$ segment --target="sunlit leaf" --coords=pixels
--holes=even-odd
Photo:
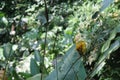
[[[98,65],[92,73],[91,76],[92,77],[96,74],[104,67],[105,64],[104,60],[103,62],[99,64],[99,67]]]
[[[4,17],[3,16],[2,20],[5,25],[8,25],[8,20]]]
[[[115,42],[111,44],[109,51],[112,52],[117,50],[120,46],[120,42],[116,40]]]
[[[64,30],[65,34],[70,35],[72,34],[73,28],[66,28],[65,32]]]
[[[113,3],[114,0],[103,0],[102,5],[101,9],[100,7],[100,12],[101,12],[105,9],[112,3]]]
[[[0,18],[4,16],[5,16],[5,14],[1,12],[0,13]]]
[[[116,29],[114,29],[111,33],[109,39],[109,40],[113,40],[115,38],[117,31],[116,33]]]
[[[111,42],[110,40],[107,40],[103,45],[101,49],[101,53],[105,52],[109,47]]]
[[[16,67],[17,74],[18,73],[23,72],[26,73],[24,72],[29,72],[30,74],[30,65],[31,61],[30,63],[31,59],[32,57],[33,59],[33,55],[30,55],[28,56],[21,61],[19,61],[19,63]]]
[[[115,41],[115,42],[111,44],[109,49],[106,50],[108,51],[105,51],[103,55],[102,54],[98,63],[99,64],[100,63],[108,57],[109,55],[120,47],[120,42],[119,41]]]

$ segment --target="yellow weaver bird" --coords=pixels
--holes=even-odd
[[[84,55],[86,51],[86,42],[84,41],[80,41],[76,43],[76,49],[80,54]]]
[[[86,51],[87,47],[86,43],[83,39],[82,41],[81,37],[80,34],[76,35],[74,40],[76,45],[76,50],[80,53],[78,54],[84,55]]]

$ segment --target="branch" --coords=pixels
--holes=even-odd
[[[47,7],[46,0],[44,0],[45,8],[45,14],[47,22],[46,26],[45,35],[45,44],[44,48],[43,61],[43,66],[44,64],[44,58],[46,53],[46,49],[47,37],[48,25],[48,20],[49,20],[48,16],[48,12]],[[42,80],[42,71],[41,73],[41,80]]]
[[[48,15],[48,11],[47,7],[46,0],[44,0],[45,8],[45,14],[47,22],[47,24],[49,19]]]

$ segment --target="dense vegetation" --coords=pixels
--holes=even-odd
[[[118,0],[60,0],[2,0],[0,3],[0,70],[0,80],[119,80],[120,78],[120,32],[120,1]]]

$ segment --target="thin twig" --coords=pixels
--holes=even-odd
[[[47,22],[46,26],[45,35],[45,39],[44,48],[43,61],[43,66],[44,64],[44,58],[46,53],[46,49],[47,37],[48,25],[48,20],[49,20],[48,16],[48,12],[47,7],[46,0],[44,0],[45,8],[45,14]],[[41,80],[42,80],[42,71],[41,73]]]
[[[44,50],[44,55],[42,56],[45,56],[46,52],[46,48],[47,36],[48,24],[48,14],[47,7],[46,0],[44,0],[45,8],[45,14],[47,22],[47,24],[45,28],[46,29],[45,32],[45,41],[44,45],[45,43]]]
[[[56,44],[56,43],[58,32],[56,34],[55,41],[54,39],[53,51],[54,51]],[[58,77],[58,71],[57,62],[57,57],[56,60],[55,59],[56,66],[56,70],[57,76],[57,80],[59,80]],[[58,58],[58,54],[56,54],[56,58],[57,56]]]
[[[44,0],[45,8],[45,14],[47,22],[48,24],[49,19],[48,15],[48,11],[47,7],[46,0]]]

